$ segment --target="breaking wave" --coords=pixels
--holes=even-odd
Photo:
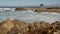
[[[14,11],[16,9],[14,8],[0,8],[0,11]]]

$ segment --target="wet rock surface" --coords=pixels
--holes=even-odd
[[[60,34],[60,22],[58,21],[55,22],[50,24],[51,23],[41,21],[41,22],[28,23],[26,23],[17,19],[11,20],[12,19],[8,19],[6,20],[2,22],[1,21],[0,28],[0,34]]]

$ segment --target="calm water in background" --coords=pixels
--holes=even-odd
[[[19,19],[23,21],[30,22],[37,22],[41,21],[50,22],[51,23],[56,21],[60,21],[60,14],[52,12],[43,12],[39,13],[31,11],[6,11],[8,12],[4,11],[0,11],[0,21],[2,21],[6,20],[9,15],[11,19]]]

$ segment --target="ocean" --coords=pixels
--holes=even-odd
[[[40,21],[45,21],[45,22],[48,22],[51,23],[56,21],[60,21],[60,13],[55,13],[55,12],[40,12],[39,14],[38,12],[34,12],[34,11],[22,10],[22,11],[12,10],[11,8],[7,9],[6,8],[2,9],[0,8],[0,22],[6,20],[8,17],[10,17],[10,19],[19,19],[19,20],[24,21],[27,23],[29,22],[32,23],[32,22],[40,22]],[[11,9],[11,10],[10,9]]]

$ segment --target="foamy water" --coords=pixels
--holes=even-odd
[[[38,22],[42,21],[49,22],[51,23],[56,21],[60,21],[60,14],[59,13],[51,12],[43,12],[39,13],[31,11],[10,11],[4,12],[6,11],[0,11],[0,21],[2,21],[6,19],[7,19],[7,18],[9,15],[11,19],[19,19],[26,22]]]
[[[14,8],[0,8],[0,11],[14,11],[16,9]]]

